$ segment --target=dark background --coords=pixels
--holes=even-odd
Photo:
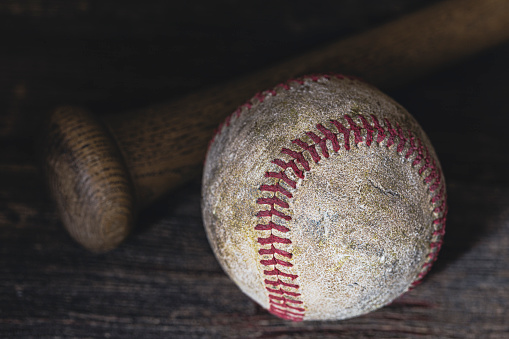
[[[422,285],[381,310],[346,321],[291,323],[275,318],[244,296],[220,269],[208,245],[201,222],[199,179],[160,200],[141,214],[135,233],[118,249],[103,255],[91,254],[75,243],[63,229],[47,192],[35,158],[34,143],[42,117],[55,106],[63,104],[83,105],[99,115],[116,113],[177,98],[185,94],[245,74],[404,15],[437,1],[371,0],[315,2],[303,1],[144,1],[30,0],[0,1],[0,337],[45,338],[59,337],[144,338],[367,338],[503,338],[509,336],[509,156],[506,146],[509,133],[508,77],[509,43],[457,62],[389,93],[416,117],[431,138],[440,157],[448,185],[450,211],[445,241],[439,260]]]

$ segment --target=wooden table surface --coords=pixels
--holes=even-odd
[[[66,103],[82,105],[102,115],[162,102],[259,68],[410,12],[425,5],[425,1],[360,1],[310,5],[304,1],[280,3],[262,2],[201,1],[186,3],[124,1],[120,8],[110,2],[81,0],[55,1],[8,1],[0,4],[0,71],[0,319],[0,338],[435,338],[509,338],[509,95],[509,43],[456,63],[389,93],[413,114],[428,133],[440,157],[448,185],[450,211],[444,245],[436,265],[420,286],[379,311],[344,321],[291,323],[271,316],[242,293],[222,271],[208,245],[200,214],[200,179],[167,196],[141,213],[135,233],[119,248],[103,255],[92,254],[81,248],[65,233],[45,188],[33,146],[42,116],[53,106]]]

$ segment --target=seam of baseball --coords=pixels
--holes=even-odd
[[[291,141],[303,151],[298,152],[287,148],[282,148],[280,152],[287,155],[292,159],[286,162],[281,159],[276,159],[271,162],[280,167],[281,172],[266,172],[265,177],[276,178],[275,185],[261,185],[259,190],[272,192],[272,196],[257,199],[258,204],[270,206],[270,210],[260,210],[256,216],[260,218],[270,217],[270,221],[266,224],[259,224],[254,228],[259,231],[272,230],[268,238],[259,237],[258,241],[261,246],[260,255],[272,254],[272,259],[259,261],[263,266],[273,266],[273,270],[265,270],[264,275],[269,276],[276,275],[276,281],[265,279],[266,288],[269,292],[270,311],[283,318],[296,321],[303,320],[305,310],[303,303],[299,298],[298,285],[292,286],[297,292],[289,291],[281,286],[276,290],[270,287],[281,285],[279,276],[286,277],[295,280],[299,276],[286,273],[284,267],[294,266],[288,261],[284,261],[276,258],[276,254],[281,255],[274,245],[278,243],[291,244],[291,239],[278,237],[271,233],[273,229],[286,233],[291,230],[274,222],[273,215],[288,221],[292,218],[285,209],[289,208],[289,203],[277,197],[278,192],[291,199],[293,195],[280,185],[281,180],[295,189],[297,183],[288,177],[286,170],[290,169],[297,178],[304,179],[306,174],[311,168],[308,160],[303,156],[306,151],[316,164],[322,159],[315,146],[319,146],[323,158],[329,158],[328,141],[332,144],[333,151],[338,152],[341,147],[339,140],[342,133],[344,142],[342,146],[346,151],[351,149],[352,132],[355,146],[364,141],[369,148],[372,144],[376,135],[376,143],[380,144],[385,140],[387,149],[394,145],[397,153],[403,155],[407,159],[413,157],[412,165],[424,179],[430,193],[430,203],[434,206],[433,213],[438,215],[433,221],[433,231],[432,235],[435,239],[430,243],[430,249],[422,268],[411,287],[416,286],[428,272],[436,258],[442,244],[442,240],[445,229],[445,221],[447,212],[444,181],[441,172],[427,147],[423,145],[420,139],[413,136],[411,131],[404,132],[397,123],[394,128],[388,119],[384,118],[384,124],[380,123],[375,115],[370,115],[371,125],[364,115],[355,116],[361,121],[362,126],[357,125],[350,115],[344,115],[345,124],[333,119],[329,122],[338,130],[337,134],[321,124],[317,124],[316,128],[323,134],[323,138],[311,131],[305,133],[314,142],[309,144],[299,138]],[[285,252],[287,258],[292,258],[291,253]],[[263,248],[268,244],[272,245],[270,249]],[[301,306],[296,308],[295,303]],[[279,205],[279,210],[274,207]]]
[[[294,82],[302,86],[306,80],[310,80],[316,82],[321,79],[329,79],[331,78],[357,80],[362,81],[362,79],[358,77],[331,73],[329,74],[313,74],[304,76],[299,78],[291,79],[283,83],[278,84],[272,89],[256,93],[252,98],[241,105],[231,114],[225,118],[225,120],[214,130],[213,135],[208,145],[208,149],[214,143],[216,136],[220,134],[223,129],[230,126],[232,118],[238,118],[242,113],[249,111],[253,107],[263,102],[268,97],[277,96],[277,89],[289,90]]]
[[[305,151],[310,156],[313,162],[318,163],[322,158],[315,147],[320,147],[321,155],[325,158],[329,158],[328,141],[332,146],[332,151],[337,152],[341,149],[340,138],[341,133],[344,150],[350,150],[352,134],[355,146],[364,141],[369,148],[374,141],[380,145],[385,139],[387,149],[394,145],[398,154],[403,154],[406,159],[413,157],[412,166],[417,169],[420,176],[424,176],[424,183],[428,185],[433,213],[437,215],[432,224],[434,230],[426,260],[417,277],[409,287],[412,288],[419,284],[430,269],[438,254],[442,245],[447,212],[445,184],[442,174],[430,152],[422,143],[420,139],[413,136],[410,130],[404,132],[397,123],[394,127],[386,117],[381,124],[373,114],[369,115],[372,125],[364,115],[356,114],[362,126],[356,124],[350,115],[346,114],[343,117],[345,124],[335,120],[328,121],[336,128],[337,133],[321,124],[316,125],[317,130],[324,136],[322,137],[311,131],[304,132],[314,142],[309,144],[301,139],[292,140],[302,151],[298,152],[287,148],[282,148],[281,153],[288,155],[292,160],[275,159],[271,162],[282,169],[278,172],[266,172],[264,177],[276,179],[272,184],[263,184],[259,186],[259,191],[272,192],[272,196],[257,199],[257,204],[270,206],[270,210],[260,210],[256,215],[261,222],[255,226],[255,230],[261,232],[270,230],[270,234],[267,238],[259,237],[257,240],[260,246],[259,255],[272,255],[271,259],[263,259],[259,262],[264,266],[273,266],[272,270],[263,270],[265,287],[269,294],[269,312],[282,318],[295,321],[302,321],[305,314],[304,302],[300,300],[299,285],[292,282],[300,276],[286,272],[285,267],[292,267],[291,259],[293,254],[278,248],[276,244],[292,244],[291,239],[274,235],[273,229],[286,234],[290,229],[273,221],[274,216],[288,221],[293,218],[280,210],[289,208],[289,203],[278,197],[277,192],[290,199],[294,196],[283,186],[285,184],[295,189],[297,183],[286,174],[287,169],[291,170],[296,178],[303,179],[310,168],[309,162],[304,155]],[[333,77],[340,79],[357,79],[336,74],[309,75],[299,79],[293,79],[284,84],[279,84],[273,89],[256,94],[251,100],[241,106],[218,127],[209,145],[210,146],[223,128],[229,126],[232,117],[239,117],[242,112],[250,110],[255,104],[261,103],[268,97],[277,95],[276,88],[288,90],[293,81],[301,85],[307,80],[316,81]],[[267,223],[263,223],[262,218],[270,218]],[[292,283],[286,282],[286,278],[291,279]],[[280,260],[276,255],[284,258]]]

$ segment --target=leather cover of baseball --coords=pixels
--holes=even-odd
[[[445,227],[446,205],[445,181],[433,147],[417,122],[404,108],[375,88],[361,81],[338,75],[319,75],[293,80],[257,95],[228,118],[215,135],[207,154],[202,183],[202,212],[208,238],[216,256],[225,271],[244,293],[275,315],[290,320],[334,320],[354,317],[384,306],[418,283],[429,270],[440,248]]]

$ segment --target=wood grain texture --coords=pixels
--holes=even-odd
[[[149,203],[164,193],[191,178],[197,173],[196,166],[201,166],[208,143],[218,125],[239,106],[251,98],[254,94],[296,77],[314,73],[334,72],[357,76],[385,90],[407,82],[451,62],[460,60],[509,39],[509,3],[502,0],[492,0],[480,2],[475,0],[454,0],[443,2],[363,33],[283,62],[240,78],[184,97],[168,104],[161,104],[115,116],[105,117],[105,122],[110,128],[125,157],[128,167],[132,172],[135,184],[138,188],[139,201],[143,204]]]
[[[118,147],[109,135],[109,131],[96,117],[84,110],[70,107],[61,107],[56,109],[41,130],[42,135],[40,152],[43,159],[43,169],[48,179],[49,188],[58,206],[62,220],[73,238],[88,249],[95,251],[105,251],[117,246],[129,233],[132,228],[137,210],[135,205],[136,197],[130,176]]]
[[[204,74],[204,67],[189,77],[182,87],[163,80],[147,90],[142,80],[154,75],[136,68],[132,79],[123,83],[116,82],[122,73],[114,62],[102,72],[92,73],[88,77],[102,79],[96,88],[84,86],[87,70],[79,67],[86,62],[77,57],[59,65],[40,57],[53,51],[28,46],[26,51],[0,52],[5,77],[1,78],[3,105],[19,111],[2,109],[2,136],[0,146],[0,338],[13,338],[276,338],[506,338],[509,331],[509,186],[509,153],[506,146],[509,104],[507,100],[509,71],[506,62],[509,57],[509,45],[505,45],[389,93],[415,116],[429,135],[439,155],[448,183],[450,211],[444,245],[438,261],[423,284],[391,305],[369,315],[339,322],[288,323],[269,315],[245,297],[222,272],[209,248],[201,222],[199,182],[193,182],[177,191],[173,197],[165,197],[140,215],[138,229],[123,245],[108,254],[94,255],[79,247],[63,230],[36,164],[32,138],[39,114],[63,97],[106,113],[116,107],[142,106],[151,101],[163,99],[169,88],[183,92],[216,80],[217,70],[232,68],[227,74],[232,77],[239,74],[245,59],[234,65],[221,64]],[[92,40],[106,31],[104,49],[83,52],[90,62],[105,65],[126,51],[120,49],[115,27],[107,25],[107,17],[137,22],[150,33],[149,18],[132,2],[120,14],[104,16],[97,30],[81,21],[68,29],[71,34],[81,34]],[[48,43],[65,40],[53,25],[40,24]],[[222,42],[223,35],[216,33],[203,38],[202,43],[211,47]],[[252,60],[263,43],[252,41],[245,60]],[[145,42],[130,40],[123,44],[134,50],[146,47]],[[280,37],[298,45],[298,34],[292,35],[289,30]],[[52,20],[71,15],[68,10],[50,12]],[[24,23],[50,22],[44,15],[35,19],[25,16]],[[138,98],[129,95],[134,87],[135,79],[140,79]],[[75,42],[70,42],[65,50],[73,57]],[[185,34],[199,41],[200,32]],[[316,28],[309,36],[318,35],[323,39],[320,29]],[[13,91],[17,80],[26,84]],[[192,68],[189,62],[178,73]],[[132,66],[142,60],[125,61]],[[223,14],[226,26],[229,15]]]

